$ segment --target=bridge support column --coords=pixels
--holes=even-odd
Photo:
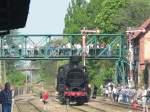
[[[127,85],[128,84],[128,80],[127,67],[128,66],[126,61],[123,59],[119,59],[116,63],[116,84]]]
[[[4,84],[6,81],[6,67],[5,62],[6,61],[2,60],[0,62],[0,84]]]

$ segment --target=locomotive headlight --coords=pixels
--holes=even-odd
[[[64,86],[64,88],[67,92],[69,90],[68,86]]]
[[[91,88],[91,84],[88,84],[88,88]]]
[[[68,91],[70,89],[67,88],[64,90]]]

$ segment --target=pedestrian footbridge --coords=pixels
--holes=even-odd
[[[83,42],[83,35],[81,34],[55,34],[43,35],[39,35],[35,34],[37,35],[9,35],[1,36],[0,39],[0,45],[1,49],[0,50],[0,59],[3,60],[9,60],[7,59],[16,60],[37,60],[35,59],[42,60],[60,60],[69,59],[70,56],[74,56],[76,55],[81,56],[85,55],[85,58],[94,60],[95,59],[116,59],[116,60],[122,57],[125,57],[127,53],[127,45],[125,36],[122,34],[88,34],[87,33],[86,38]]]

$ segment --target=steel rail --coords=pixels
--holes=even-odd
[[[109,103],[105,101],[104,100],[100,101],[91,100],[91,101],[101,103],[108,105],[110,105],[123,108],[126,109],[130,109],[134,110],[136,109],[132,109],[131,105],[122,103]],[[142,111],[142,107],[140,106],[135,110],[139,110]]]
[[[18,112],[24,112],[25,107],[24,106],[27,105],[28,107],[27,109],[31,109],[31,108],[35,110],[35,112],[44,112],[41,110],[36,106],[29,101],[23,102],[23,104],[19,103],[19,102],[15,102],[15,105],[16,105],[17,109]],[[23,109],[22,107],[24,107]],[[32,107],[30,108],[30,107]],[[26,112],[26,110],[25,111]],[[30,112],[30,110],[29,111]],[[33,111],[32,112],[33,112]]]
[[[105,110],[98,108],[96,108],[86,104],[82,105],[82,106],[90,108],[100,112],[107,112]],[[84,112],[90,112],[88,111],[83,109],[78,107],[79,106],[69,105],[68,103],[69,107],[70,107],[77,110]],[[54,101],[60,104],[60,102],[55,99],[51,99]],[[68,107],[66,103],[66,108],[68,111]]]

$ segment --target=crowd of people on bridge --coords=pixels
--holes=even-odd
[[[83,53],[82,49],[82,45],[78,43],[76,44],[71,45],[71,43],[66,43],[68,44],[56,46],[50,45],[48,48],[48,53],[53,56],[65,55],[63,56],[72,54],[75,55],[82,55]],[[103,42],[104,43],[99,44],[99,43],[95,45],[91,43],[87,45],[86,46],[85,51],[86,55],[94,55],[97,51],[97,54],[101,52],[99,51],[102,50],[106,48],[107,48],[106,53],[105,51],[105,55],[111,55],[111,47],[110,45]]]
[[[38,56],[48,55],[49,56],[58,56],[62,55],[65,56],[65,55],[67,56],[72,54],[75,55],[82,55],[83,53],[82,48],[82,44],[78,43],[76,43],[72,45],[70,44],[72,43],[68,43],[64,44],[58,45],[57,44],[55,45],[51,44],[47,46],[41,46],[29,45],[22,47],[22,45],[15,46],[13,45],[14,46],[9,46],[6,44],[4,44],[2,51],[3,51],[2,55],[7,56],[15,57],[18,56],[24,56],[24,55],[29,57]],[[110,45],[103,42],[101,43],[97,43],[96,45],[91,43],[85,46],[87,47],[85,49],[86,55],[93,55],[95,52],[100,53],[100,50],[107,48],[106,53],[105,51],[105,55],[111,55],[112,53],[111,49],[112,49]],[[97,51],[94,50],[97,49]]]

